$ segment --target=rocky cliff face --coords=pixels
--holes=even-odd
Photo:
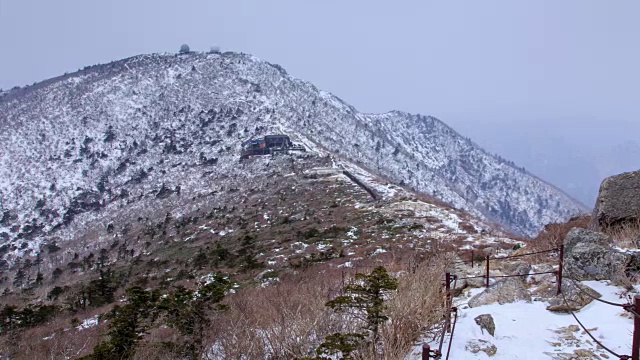
[[[361,113],[340,99],[288,74],[280,67],[248,55],[232,53],[142,55],[104,65],[90,66],[78,72],[0,94],[0,244],[13,244],[1,251],[25,251],[38,248],[42,242],[64,241],[88,234],[97,226],[106,227],[114,221],[127,225],[150,218],[164,218],[169,211],[174,216],[188,213],[203,206],[232,205],[238,198],[237,192],[261,180],[260,174],[239,161],[241,142],[250,137],[273,133],[285,133],[317,155],[332,155],[338,163],[355,164],[391,181],[437,197],[455,206],[528,235],[534,234],[545,224],[584,210],[583,206],[552,186],[505,161],[489,154],[436,118],[399,112],[375,115]]]

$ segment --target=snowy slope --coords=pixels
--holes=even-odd
[[[519,232],[531,235],[548,222],[560,220],[583,210],[583,206],[555,188],[502,160],[490,155],[435,118],[398,112],[376,115],[362,114],[338,98],[290,76],[280,67],[245,54],[227,53],[142,55],[103,65],[97,65],[25,88],[12,90],[0,96],[0,244],[11,242],[24,249],[36,248],[43,239],[67,240],[94,226],[105,226],[115,218],[127,223],[143,217],[162,217],[169,211],[185,213],[208,202],[224,203],[228,198],[207,196],[226,193],[252,176],[238,160],[241,141],[253,136],[286,131],[294,140],[315,147],[318,153],[331,153],[345,163],[354,163],[395,182],[435,196],[455,206],[490,220],[500,222]]]
[[[541,301],[535,301],[530,303],[522,302],[501,305],[495,304],[469,308],[465,305],[464,300],[458,300],[460,316],[457,323],[451,348],[450,359],[494,359],[517,360],[562,359],[577,358],[573,352],[578,349],[588,350],[599,356],[592,359],[613,358],[613,356],[602,349],[581,329],[571,314],[554,313],[546,310],[548,303]],[[575,314],[595,337],[611,350],[622,355],[631,355],[631,344],[633,329],[633,322],[628,313],[621,308],[594,301]],[[625,292],[620,288],[612,285],[607,281],[587,281],[582,282],[603,295],[601,299],[617,303],[626,303],[618,294]],[[483,340],[496,346],[497,352],[491,357],[482,351],[474,354],[467,349],[468,341]],[[480,314],[492,314],[496,328],[494,336],[482,331],[473,319]],[[416,347],[409,359],[420,359],[421,347]],[[445,354],[448,345],[448,335],[443,347]],[[431,343],[436,349],[439,343]]]

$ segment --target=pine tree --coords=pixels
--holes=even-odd
[[[42,273],[39,271],[38,271],[36,276],[35,283],[36,286],[40,286],[43,282],[44,278]]]
[[[224,297],[226,291],[231,287],[231,282],[228,278],[216,273],[209,282],[200,284],[195,292],[179,285],[176,290],[161,297],[157,290],[147,291],[138,286],[126,289],[127,301],[126,305],[116,305],[107,316],[108,322],[107,338],[94,347],[93,353],[81,359],[86,360],[129,359],[134,356],[137,343],[141,340],[149,326],[159,319],[163,319],[170,326],[178,330],[183,336],[185,340],[181,347],[182,353],[180,358],[195,359],[201,354],[204,348],[205,329],[209,321],[210,312],[225,308],[218,304]]]
[[[5,333],[14,329],[14,326],[17,315],[17,310],[15,306],[5,305],[0,312],[0,332]]]
[[[100,252],[98,257],[97,268],[100,269],[107,263],[109,259],[108,254],[108,250],[103,248],[104,249],[100,249]]]
[[[116,305],[108,315],[108,340],[101,342],[95,346],[93,352],[88,358],[94,360],[121,359],[131,359],[135,353],[135,347],[137,343],[141,338],[147,327],[145,320],[149,318],[154,312],[159,296],[158,292],[147,291],[137,286],[126,289],[128,303],[122,306]]]
[[[344,359],[348,359],[355,350],[364,345],[366,339],[375,351],[375,344],[378,339],[379,327],[389,319],[385,314],[385,298],[389,292],[397,289],[397,280],[388,274],[387,270],[383,266],[378,266],[369,274],[357,273],[353,282],[344,286],[344,294],[326,303],[326,306],[337,312],[343,312],[347,311],[360,317],[364,322],[362,333],[338,333],[327,336],[317,351],[319,355],[341,353]]]
[[[113,273],[111,270],[107,269],[106,271],[100,270],[99,275],[100,273],[99,279],[92,281],[91,286],[93,293],[91,301],[91,306],[99,306],[105,304],[110,303],[114,301],[114,293],[117,286],[114,284]]]
[[[335,333],[326,337],[324,342],[318,347],[317,352],[319,355],[326,354],[334,355],[335,354],[340,353],[342,359],[347,360],[353,359],[352,353],[358,350],[365,338],[365,335],[360,333],[349,333],[345,334],[339,333]]]
[[[56,268],[52,273],[52,277],[53,281],[55,281],[61,276],[63,272],[60,268]]]
[[[40,266],[43,262],[40,251],[38,252],[34,261],[34,266],[35,264],[37,268],[37,272],[40,273],[41,269],[40,270]]]
[[[204,343],[204,331],[209,322],[209,316],[210,311],[220,310],[224,308],[217,304],[223,299],[227,290],[230,289],[232,283],[229,279],[219,274],[214,274],[212,279],[207,283],[201,283],[195,292],[187,289],[179,285],[174,292],[161,300],[159,308],[166,313],[167,324],[176,329],[185,337],[186,341],[184,345],[185,355],[189,358],[195,359],[201,353]]]
[[[198,269],[198,270],[203,268],[203,267],[207,265],[208,261],[208,258],[205,252],[202,251],[202,249],[199,249],[197,254],[194,258],[193,260],[193,264],[194,268]]]
[[[25,274],[21,267],[16,273],[14,277],[13,285],[16,287],[22,287],[25,278]]]
[[[82,266],[84,271],[91,269],[93,266],[94,260],[95,255],[91,252],[90,254],[83,258]]]

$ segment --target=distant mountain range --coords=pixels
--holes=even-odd
[[[624,172],[634,171],[640,168],[637,160],[640,156],[640,145],[629,138],[636,132],[635,126],[628,126],[626,134],[621,134],[625,130],[619,128],[601,129],[604,125],[600,124],[594,129],[593,123],[577,124],[570,123],[563,128],[554,128],[551,134],[548,130],[553,121],[542,121],[538,123],[524,122],[518,124],[517,129],[512,125],[504,133],[484,132],[474,132],[474,140],[488,148],[492,153],[509,154],[510,158],[530,171],[556,185],[578,200],[590,207],[595,203],[601,181],[610,176]]]
[[[242,141],[255,136],[285,133],[319,156],[330,155],[338,161],[356,165],[388,181],[414,191],[432,195],[456,207],[525,235],[533,235],[544,225],[586,210],[584,206],[555,187],[503,159],[493,156],[434,117],[394,111],[384,114],[363,114],[342,100],[290,75],[281,67],[245,54],[231,53],[188,53],[143,55],[85,69],[23,88],[0,93],[0,245],[11,243],[16,251],[35,249],[45,242],[90,238],[92,228],[116,222],[127,224],[143,218],[163,218],[168,214],[186,214],[207,204],[230,204],[229,192],[242,189],[245,182],[259,180],[260,174],[251,173],[239,160]]]

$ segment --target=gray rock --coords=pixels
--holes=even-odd
[[[453,297],[455,297],[459,296],[468,285],[466,280],[458,280],[457,282],[456,280],[452,286],[451,292]]]
[[[531,300],[531,296],[525,286],[525,283],[519,278],[507,278],[486,289],[481,293],[476,295],[470,299],[468,303],[469,307],[476,307],[496,303],[502,304],[511,303],[522,300],[530,302]]]
[[[497,245],[491,245],[493,246],[484,247],[486,248],[482,249],[485,254],[493,255],[494,254],[497,252]]]
[[[474,318],[476,324],[480,326],[482,331],[483,330],[487,330],[491,336],[494,336],[495,332],[495,325],[493,317],[489,314],[483,314]]]
[[[572,252],[573,248],[580,243],[585,243],[592,244],[600,246],[607,246],[611,243],[611,239],[606,235],[602,233],[582,228],[572,228],[567,234],[564,240],[564,249],[565,255]]]
[[[620,267],[623,263],[625,270],[625,275],[631,278],[636,278],[640,273],[640,252],[636,250],[636,251],[624,253],[618,252],[614,255],[614,262],[613,266]]]
[[[601,184],[598,197],[593,212],[593,220],[595,224],[600,230],[623,226],[630,223],[637,223],[640,219],[640,171],[623,173],[605,179]]]
[[[289,215],[288,221],[292,222],[301,221],[305,219],[305,212],[299,212],[290,216]]]
[[[599,356],[589,349],[575,349],[573,353],[557,352],[544,352],[545,355],[549,356],[551,360],[594,360],[607,359],[609,356]]]
[[[622,264],[627,259],[622,259],[617,255],[613,255],[614,251],[610,247],[611,240],[607,235],[589,230],[580,228],[572,228],[565,238],[564,243],[565,250],[564,269],[565,275],[576,280],[599,280],[610,279],[613,273],[613,264]]]
[[[469,351],[475,354],[481,351],[485,352],[489,356],[495,355],[497,351],[497,347],[493,344],[485,340],[479,339],[474,339],[467,342],[465,346],[465,350]]]
[[[457,257],[453,260],[458,262],[453,267],[447,270],[454,274],[458,274],[458,278],[473,277],[482,275],[482,273],[478,271],[478,265],[476,264],[475,268],[471,268],[468,264],[461,263],[462,259]],[[461,293],[464,288],[471,287],[483,287],[485,282],[484,278],[475,278],[471,279],[458,280],[454,289],[452,289],[455,297],[460,293]]]
[[[504,272],[509,275],[524,275],[520,279],[524,281],[526,280],[526,276],[530,273],[531,269],[531,265],[525,262],[519,261],[505,264],[503,268]]]
[[[553,312],[561,312],[578,311],[593,301],[593,298],[600,298],[602,295],[591,288],[583,284],[569,280],[563,278],[562,285],[562,294],[556,295],[556,289],[550,289],[547,295],[549,305],[546,309]]]
[[[610,246],[611,240],[607,235],[589,230],[578,228],[573,228],[567,235],[564,241],[565,249],[565,257],[564,270],[565,276],[577,280],[612,280],[624,277],[636,277],[640,272],[640,252],[623,252]]]
[[[471,278],[473,279],[469,279],[465,280],[468,287],[474,288],[478,288],[485,287],[486,281],[484,278]],[[472,276],[478,276],[480,275],[472,274],[474,275],[469,275]]]

